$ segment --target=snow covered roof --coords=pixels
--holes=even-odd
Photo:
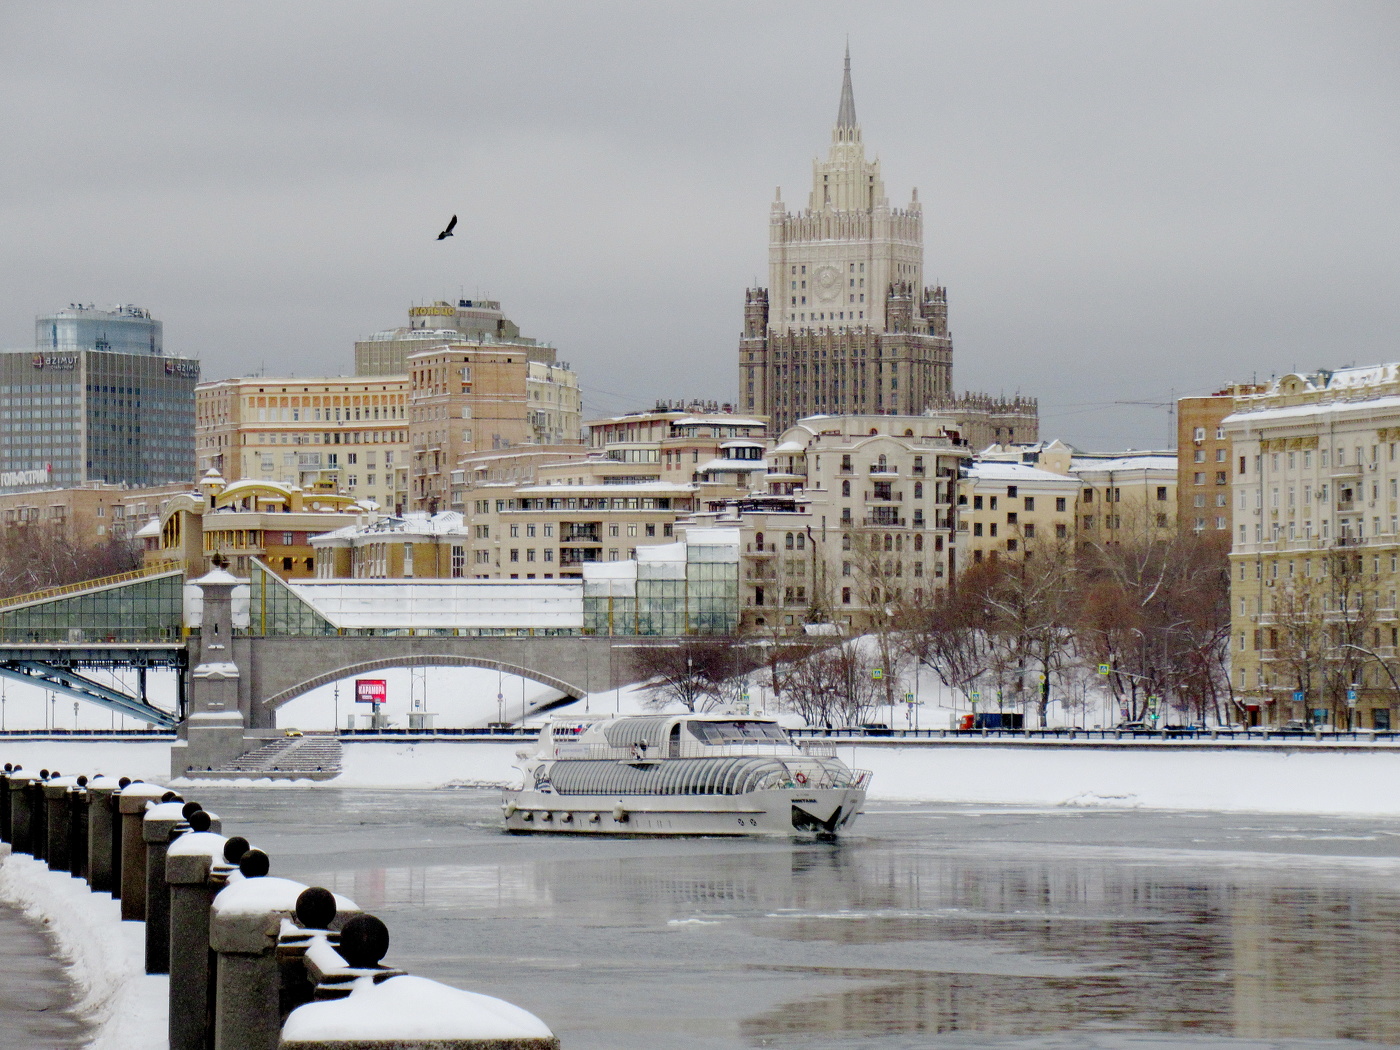
[[[998,461],[978,461],[967,467],[967,476],[973,480],[1004,481],[1028,484],[1037,483],[1052,483],[1065,484],[1077,488],[1078,484],[1077,479],[1021,463]]]
[[[1177,466],[1176,453],[1163,451],[1143,452],[1130,452],[1116,456],[1074,456],[1071,460],[1071,470],[1076,474],[1100,472],[1118,472],[1140,470],[1169,470],[1175,473]]]
[[[1246,427],[1272,423],[1309,422],[1328,416],[1387,414],[1400,410],[1400,396],[1393,395],[1384,397],[1352,400],[1332,400],[1272,408],[1237,411],[1226,417],[1221,426],[1228,425]],[[1237,406],[1247,405],[1247,401],[1237,401]]]
[[[151,519],[134,534],[134,538],[141,539],[158,537],[161,532],[161,525],[158,517]]]
[[[767,425],[762,421],[757,419],[724,415],[717,415],[713,416],[688,416],[677,419],[671,424],[675,426],[702,425],[712,425],[765,427]]]
[[[371,628],[474,629],[581,628],[583,624],[582,583],[576,580],[536,581],[492,580],[359,580],[351,581],[312,581],[289,583],[289,587],[335,625],[344,628]]]
[[[734,472],[751,473],[756,471],[765,473],[767,469],[767,460],[740,460],[720,458],[710,460],[696,468],[698,473],[715,472]]]

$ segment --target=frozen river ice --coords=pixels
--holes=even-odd
[[[854,833],[837,844],[705,839],[647,840],[507,836],[498,831],[498,794],[479,790],[313,791],[218,789],[188,792],[222,815],[226,833],[242,834],[273,856],[273,873],[333,888],[386,920],[392,936],[389,964],[517,1003],[544,1018],[569,1050],[972,1047],[1337,1047],[1357,1041],[1400,1046],[1400,820],[873,803]]]

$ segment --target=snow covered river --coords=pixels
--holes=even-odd
[[[476,790],[201,789],[188,793],[222,815],[226,832],[245,835],[273,857],[273,873],[334,888],[386,920],[393,940],[387,963],[515,1002],[544,1018],[569,1050],[718,1050],[722,1048],[1089,1047],[1340,1047],[1345,1040],[1400,1045],[1400,820],[874,803],[854,834],[837,844],[699,839],[656,841],[507,836],[498,831],[498,795]]]

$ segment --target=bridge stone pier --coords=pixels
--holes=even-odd
[[[234,630],[234,590],[245,582],[218,568],[194,582],[203,593],[200,633],[191,639],[188,713],[171,755],[171,775],[197,775],[200,771],[226,769],[241,756],[266,742],[266,731],[276,727],[276,708],[315,688],[353,675],[406,666],[460,666],[486,668],[528,678],[575,698],[635,681],[629,671],[632,661],[606,637],[582,635],[488,636],[336,634],[332,635],[262,636]]]

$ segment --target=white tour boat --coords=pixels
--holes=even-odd
[[[836,758],[832,747],[794,744],[784,729],[771,719],[723,714],[658,714],[591,719],[557,719],[542,731],[536,751],[519,751],[522,782],[505,790],[503,806],[506,831],[630,835],[790,835],[798,832],[830,835],[849,827],[861,810],[870,780],[869,771],[853,770]]]

